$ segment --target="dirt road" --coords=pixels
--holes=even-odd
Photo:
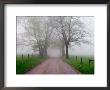
[[[39,65],[37,66],[33,69],[26,73],[29,74],[77,74],[81,73],[79,72],[75,69],[73,68],[62,60],[58,58],[51,58],[45,61]]]

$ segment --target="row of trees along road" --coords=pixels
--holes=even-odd
[[[86,25],[81,21],[81,17],[77,16],[42,16],[36,16],[28,17],[24,16],[26,17],[17,17],[17,24],[22,24],[22,28],[23,26],[25,30],[25,35],[29,38],[23,38],[23,42],[20,42],[27,45],[28,44],[32,46],[32,48],[35,52],[38,51],[40,56],[46,56],[47,54],[47,48],[52,45],[52,42],[59,41],[60,41],[60,43],[59,45],[62,49],[62,56],[65,56],[67,58],[69,57],[68,52],[69,45],[70,46],[72,46],[71,42],[73,42],[75,46],[76,45],[81,45],[81,43],[85,43],[88,44],[91,42],[85,39],[86,36],[90,35],[90,33],[84,30]],[[19,39],[17,39],[17,45],[20,45]],[[25,43],[26,42],[28,43]]]

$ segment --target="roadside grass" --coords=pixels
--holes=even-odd
[[[16,56],[16,74],[25,74],[25,73],[33,68],[42,62],[47,58],[45,57],[35,56],[31,56],[28,58],[29,57],[25,55],[25,57],[24,55],[22,59],[22,56]]]
[[[65,60],[66,64],[67,63],[79,71],[83,74],[94,74],[94,65],[95,67],[94,62],[91,62],[89,66],[89,59],[95,60],[94,59],[94,57],[88,57],[90,56],[85,57],[87,56],[82,56],[82,65],[81,62],[81,56],[77,56],[77,58],[76,60],[76,56],[72,56],[74,57],[70,57],[70,58]]]

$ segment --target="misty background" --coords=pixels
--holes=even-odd
[[[61,50],[59,46],[60,46],[60,42],[59,38],[56,37],[59,36],[55,33],[57,32],[56,29],[52,29],[52,28],[53,27],[57,27],[53,25],[54,23],[54,17],[58,18],[57,17],[59,16],[53,16],[52,18],[50,17],[45,16],[39,17],[40,16],[32,17],[22,16],[18,16],[16,17],[17,31],[16,29],[17,37],[17,55],[26,54],[39,54],[38,50],[33,50],[32,45],[32,43],[30,43],[30,39],[32,41],[30,34],[27,33],[27,32],[30,27],[33,28],[29,22],[28,24],[28,20],[31,20],[31,22],[35,22],[36,20],[34,19],[41,20],[39,21],[41,22],[33,26],[37,27],[36,25],[38,25],[39,28],[39,24],[42,28],[42,31],[39,33],[42,33],[41,39],[42,39],[44,34],[43,35],[45,27],[41,25],[43,24],[43,22],[48,22],[50,26],[52,24],[52,27],[49,27],[48,29],[52,31],[49,32],[51,32],[51,36],[48,38],[50,39],[49,46],[47,49],[47,54],[51,56],[61,56]],[[92,16],[80,16],[80,20],[84,25],[83,29],[89,33],[90,34],[85,37],[86,39],[87,40],[91,42],[89,44],[81,43],[80,45],[76,44],[73,43],[75,42],[70,42],[71,45],[69,45],[68,50],[69,55],[78,55],[76,56],[81,55],[94,56],[94,17]],[[73,18],[75,17],[79,18],[79,15],[78,17],[76,16],[72,16]],[[76,27],[78,26],[74,27],[74,28],[78,28]],[[68,20],[69,16],[67,19]],[[29,28],[27,27],[30,26]],[[50,23],[49,21],[50,19]],[[32,19],[29,19],[30,18]],[[44,20],[46,21],[43,21]]]

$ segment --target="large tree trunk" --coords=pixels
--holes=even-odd
[[[46,55],[47,57],[47,40],[46,38],[44,48],[44,52],[43,52],[45,57]]]
[[[66,45],[66,58],[69,58],[68,51],[68,45]]]

